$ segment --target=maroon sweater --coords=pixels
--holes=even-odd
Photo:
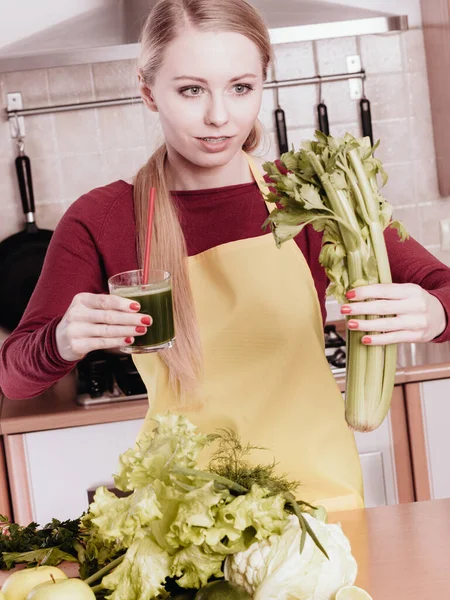
[[[74,203],[63,216],[53,236],[40,279],[20,324],[4,343],[0,351],[0,387],[9,398],[28,398],[40,394],[72,369],[76,363],[64,361],[58,354],[55,341],[55,328],[76,294],[80,292],[107,293],[107,278],[116,273],[137,268],[137,259],[135,247],[135,226],[131,185],[123,181],[117,181],[109,185],[92,190]],[[263,234],[261,226],[268,214],[256,183],[250,183],[206,190],[179,192],[173,195],[179,210],[180,220],[187,244],[188,254],[193,255],[222,244]],[[386,229],[386,238],[394,281],[401,283],[412,282],[418,284],[435,295],[442,303],[448,316],[450,312],[450,270],[411,238],[401,245],[394,230]],[[323,315],[325,318],[325,292],[328,280],[318,261],[322,237],[308,225],[296,239],[311,269]],[[445,331],[436,341],[450,340],[450,325]]]

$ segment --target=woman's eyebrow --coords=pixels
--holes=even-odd
[[[198,76],[182,75],[183,76],[178,76],[172,79],[175,81],[186,79],[193,80],[206,84],[209,82],[208,81]],[[252,73],[245,73],[245,74],[235,77],[230,80],[230,83],[244,79],[249,78],[257,78],[257,75]]]

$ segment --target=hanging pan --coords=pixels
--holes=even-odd
[[[15,164],[25,222],[24,229],[0,242],[0,326],[11,332],[18,324],[24,312],[41,272],[46,252],[52,236],[52,231],[38,228],[35,219],[35,209],[30,158],[24,154],[23,141],[19,141],[19,154],[15,160]]]

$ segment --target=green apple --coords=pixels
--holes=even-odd
[[[70,579],[46,582],[39,585],[32,589],[26,598],[26,600],[95,600],[95,595],[91,588],[86,583],[79,579],[72,578]]]
[[[66,574],[62,570],[52,566],[39,566],[32,568],[24,569],[13,573],[7,578],[2,587],[2,591],[6,600],[25,600],[31,589],[40,584],[48,581],[52,582],[52,577],[56,580],[64,580],[68,579]]]

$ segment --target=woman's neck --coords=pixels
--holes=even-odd
[[[253,182],[253,178],[244,152],[239,152],[234,156],[230,162],[223,166],[212,168],[198,167],[189,162],[177,153],[169,150],[166,166],[166,171],[168,178],[169,189],[173,191],[186,191],[215,188],[247,183]]]

